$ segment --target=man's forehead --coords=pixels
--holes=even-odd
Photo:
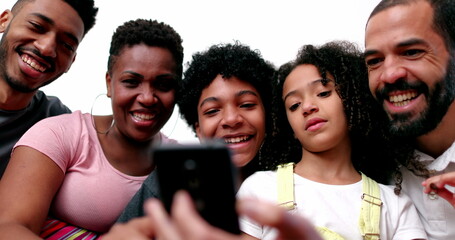
[[[381,38],[386,35],[388,39],[381,39],[381,41],[394,42],[398,44],[409,39],[423,37],[430,32],[434,33],[432,22],[433,22],[433,10],[430,4],[424,1],[420,1],[412,4],[399,5],[388,8],[374,15],[367,23],[365,35],[365,45],[367,48],[371,41],[378,41],[377,38]],[[420,16],[417,19],[416,16]]]
[[[60,29],[67,34],[72,35],[72,39],[73,38],[79,42],[82,40],[84,32],[85,27],[82,19],[79,14],[71,5],[66,2],[62,0],[26,0],[26,1],[17,14],[13,16],[32,17],[36,17],[41,19],[53,25],[59,26]]]

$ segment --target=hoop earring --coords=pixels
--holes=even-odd
[[[111,122],[111,124],[107,130],[103,131],[99,131],[96,127],[94,119],[93,110],[95,104],[99,97],[105,95],[107,98],[107,94],[100,94],[98,95],[97,95],[92,105],[90,110],[91,120],[93,126],[95,130],[98,134],[107,134],[111,129],[114,125],[115,123],[115,119],[113,118]]]
[[[178,123],[179,119],[182,119],[182,117],[179,112],[175,107],[174,110],[174,111],[168,120],[165,124],[161,129],[160,131],[164,133],[166,136],[171,137],[175,130]],[[175,122],[174,120],[172,125],[171,119],[174,119],[175,117]]]

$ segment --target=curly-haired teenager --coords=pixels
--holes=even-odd
[[[159,131],[170,117],[175,106],[175,96],[182,74],[183,49],[181,37],[169,25],[156,21],[139,19],[127,22],[117,28],[112,37],[106,77],[107,95],[111,99],[113,116],[96,116],[78,111],[43,120],[29,130],[19,141],[14,148],[9,166],[0,184],[0,238],[32,239],[38,237],[45,221],[48,216],[78,227],[99,233],[107,231],[116,220],[128,202],[154,168],[149,153],[152,144],[173,142]],[[46,229],[41,236],[46,238],[52,229]],[[47,221],[44,227],[48,227],[54,223]],[[55,238],[58,234],[49,237]]]
[[[393,160],[383,159],[386,143],[375,130],[382,116],[377,105],[367,91],[367,74],[361,53],[354,45],[347,42],[331,42],[319,47],[307,45],[300,50],[296,60],[282,66],[277,75],[275,99],[277,131],[275,149],[283,152],[282,156],[297,163],[290,166],[287,182],[278,177],[279,171],[257,172],[244,181],[239,191],[239,197],[255,197],[272,201],[287,206],[293,213],[305,216],[323,233],[348,239],[363,239],[362,235],[368,233],[379,234],[381,239],[425,239],[426,236],[416,211],[409,198],[404,194],[396,195],[392,187],[372,182],[363,173],[374,172],[369,165],[376,166],[383,164],[382,171],[390,169],[383,174],[393,173],[396,165]],[[276,235],[275,230],[260,225],[244,217],[241,221],[247,239],[274,239]],[[288,184],[292,196],[289,202],[279,200],[282,196],[278,188]],[[363,214],[360,208],[376,210],[377,218]],[[377,188],[377,194],[370,193],[362,188],[373,188]],[[368,232],[370,226],[378,231]],[[359,222],[368,227],[364,228],[359,226]]]
[[[184,74],[177,102],[182,116],[193,129],[200,141],[213,138],[222,139],[231,149],[234,164],[238,167],[242,180],[258,169],[266,169],[270,161],[266,157],[271,155],[267,153],[267,148],[266,136],[271,128],[271,119],[269,111],[271,104],[271,83],[275,71],[272,65],[263,59],[259,52],[239,43],[215,45],[205,51],[194,54],[192,60]],[[119,219],[120,222],[126,222],[132,218],[144,215],[143,205],[146,199],[158,197],[156,177],[153,172],[129,204]]]
[[[236,42],[235,44],[214,45],[206,51],[193,55],[192,61],[185,73],[181,92],[178,96],[178,105],[182,116],[193,129],[200,140],[216,138],[223,140],[232,151],[233,161],[240,169],[242,180],[260,168],[264,169],[270,167],[271,163],[266,152],[269,148],[268,143],[265,139],[266,135],[270,135],[272,130],[271,111],[270,113],[272,91],[271,86],[273,76],[275,71],[272,65],[263,59],[258,52],[245,45]]]

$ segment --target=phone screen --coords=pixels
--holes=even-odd
[[[220,228],[235,234],[240,234],[238,220],[238,216],[235,209],[235,195],[237,191],[237,172],[231,161],[230,152],[226,146],[216,143],[207,143],[199,145],[165,145],[154,148],[153,153],[153,159],[156,165],[157,176],[160,188],[161,200],[169,213],[175,192],[182,189],[188,191],[192,198],[198,211],[203,218],[212,225]]]

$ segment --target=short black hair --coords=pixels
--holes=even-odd
[[[171,52],[176,63],[178,79],[176,80],[180,80],[182,76],[182,67],[184,54],[183,51],[182,40],[179,34],[170,26],[162,22],[159,22],[155,20],[138,19],[134,20],[128,21],[117,28],[112,37],[109,53],[108,66],[108,72],[111,73],[112,68],[121,52],[125,47],[129,47],[140,44],[144,44],[148,46],[154,46],[164,48]]]
[[[62,0],[65,2],[69,4],[78,14],[82,20],[84,25],[84,36],[95,24],[96,20],[96,16],[98,12],[98,8],[94,6],[94,0]],[[32,2],[35,0],[18,0],[14,5],[12,9],[13,13],[19,12],[22,8],[27,2]]]
[[[420,1],[424,1],[428,2],[431,6],[433,10],[433,29],[441,36],[445,43],[447,48],[452,56],[455,49],[455,2],[452,0],[382,0],[373,10],[368,18],[370,19],[377,14],[392,7],[403,5],[409,5]]]

